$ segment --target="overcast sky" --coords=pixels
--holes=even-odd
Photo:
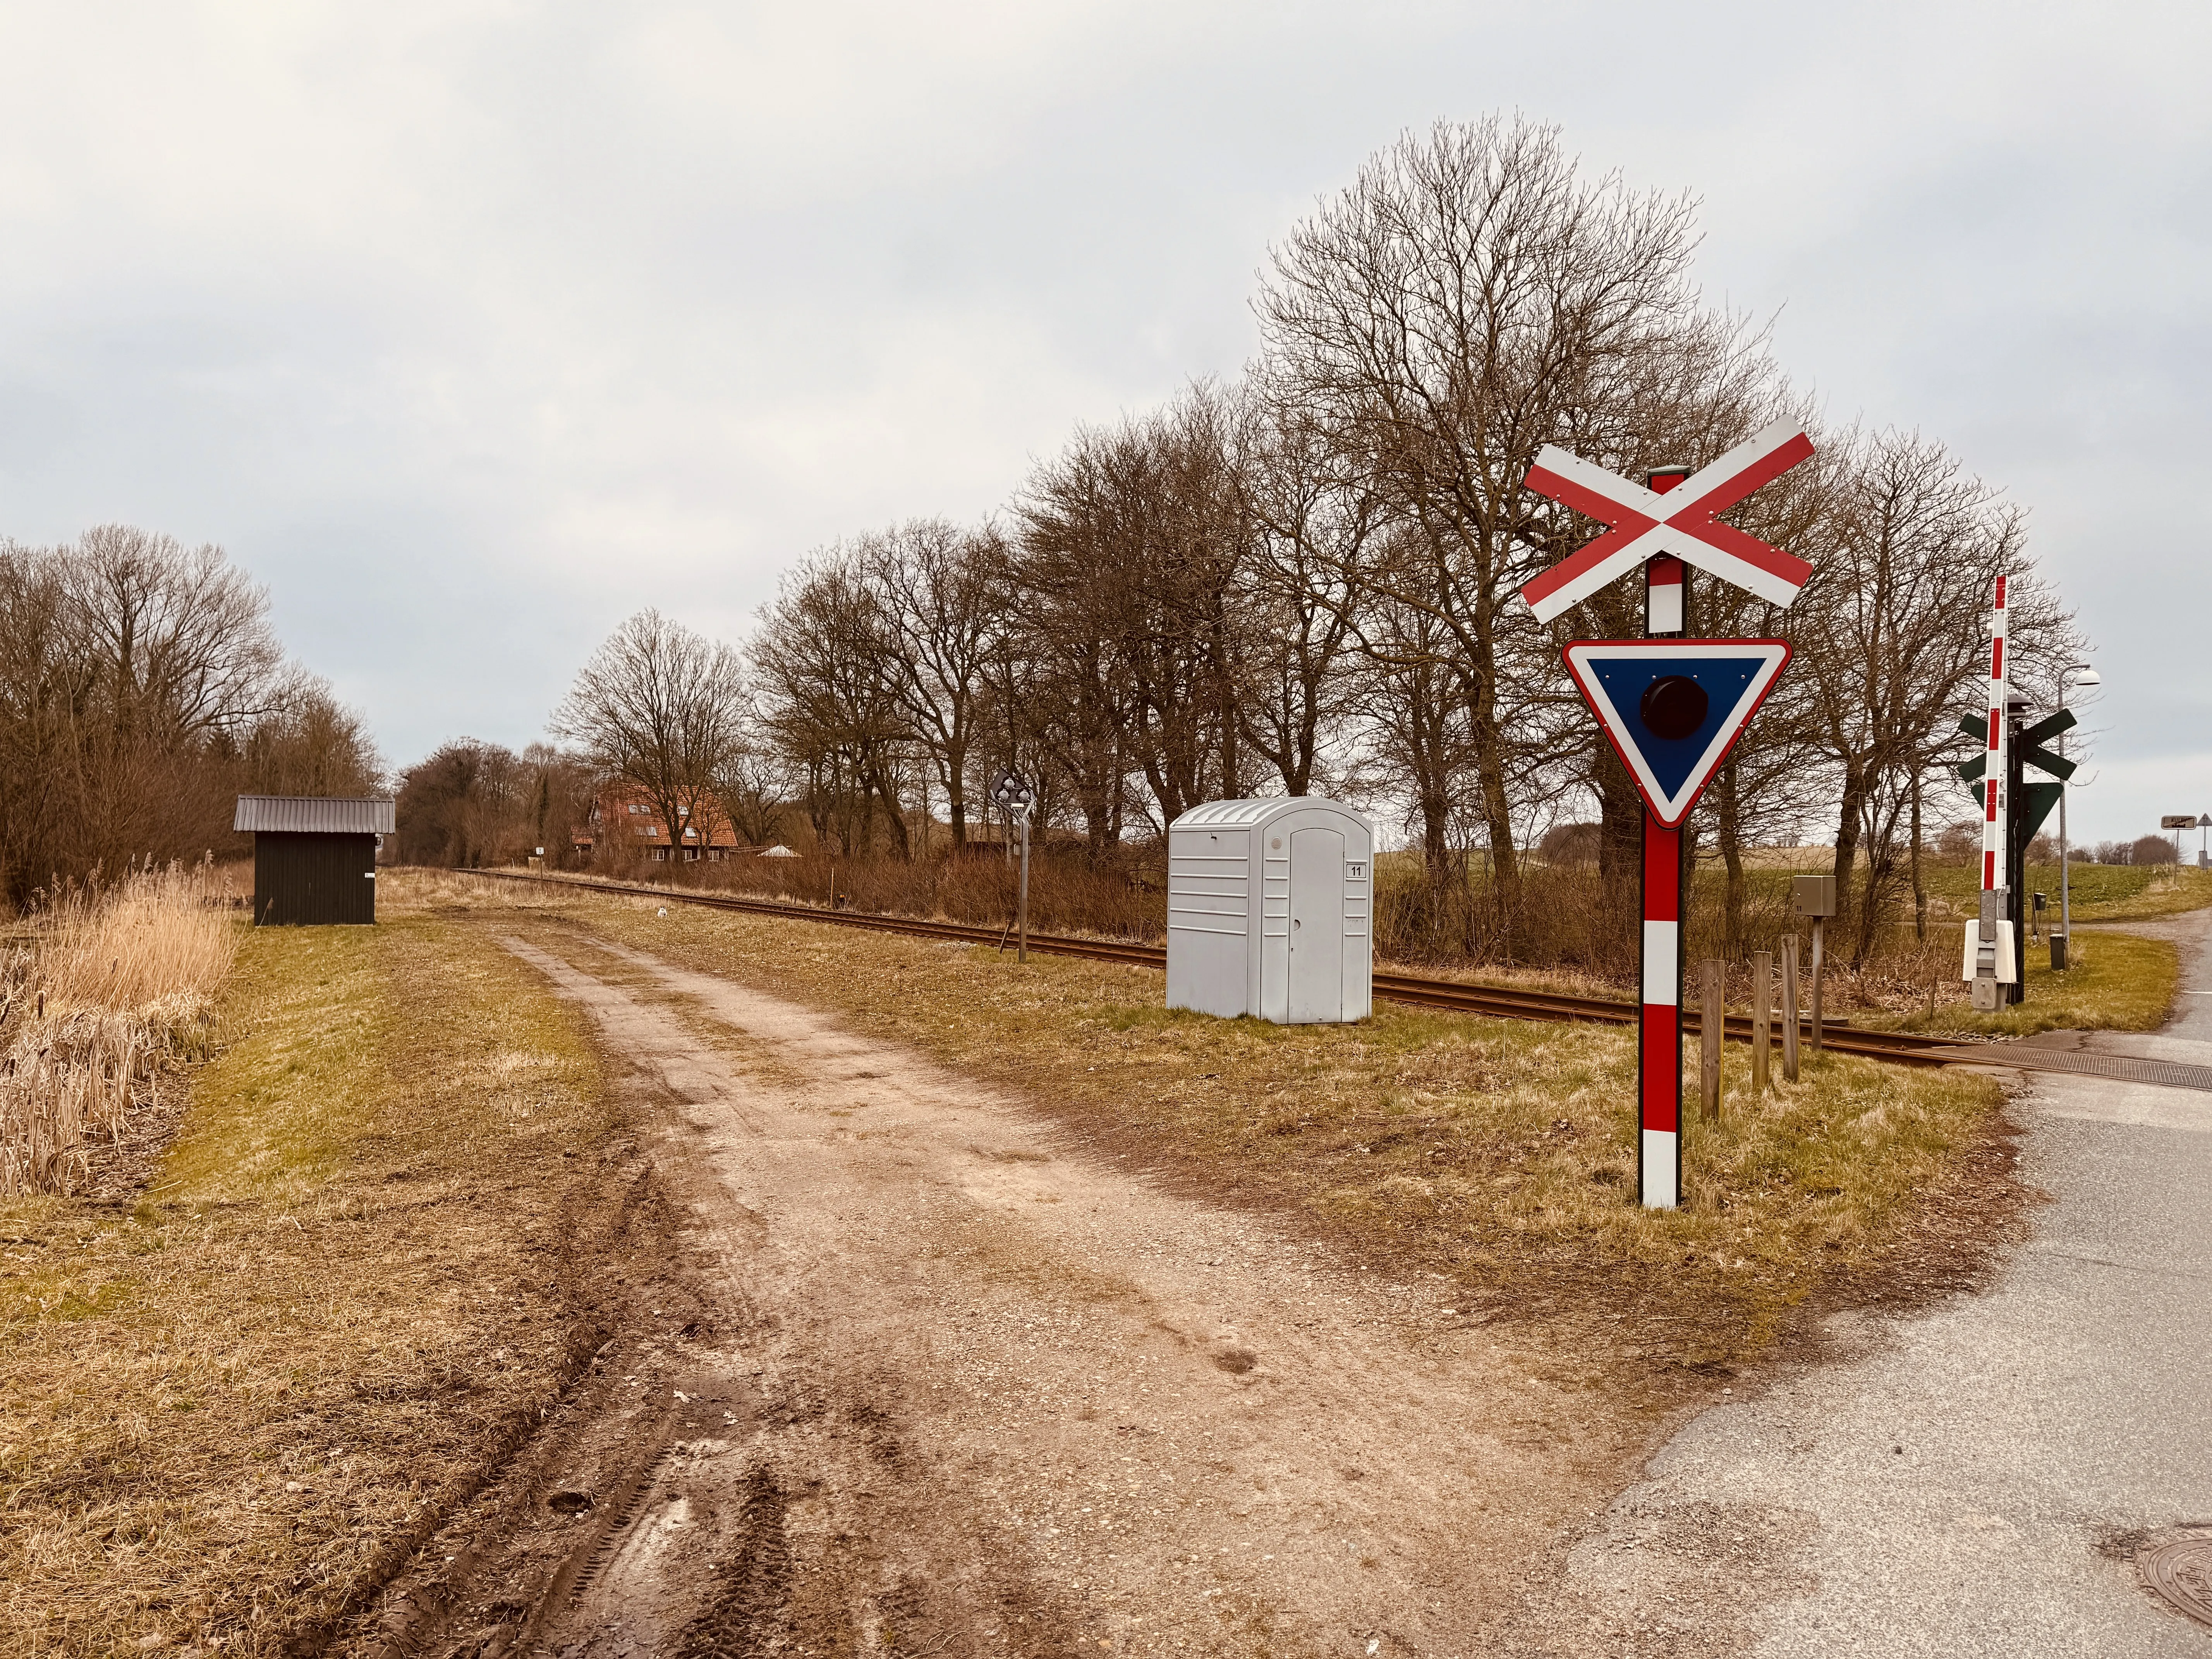
[[[1835,418],[1921,428],[2030,509],[2034,552],[2081,610],[2105,678],[2097,767],[2074,804],[2076,839],[2137,835],[2165,811],[2212,810],[2212,571],[2192,500],[2205,500],[2212,8],[2199,6],[1155,4],[915,6],[8,5],[0,75],[0,535],[46,543],[116,520],[221,544],[270,588],[285,642],[365,711],[390,758],[405,764],[449,735],[529,741],[597,639],[644,604],[734,638],[787,562],[824,540],[914,514],[975,518],[999,505],[1074,426],[1157,402],[1189,375],[1235,373],[1256,342],[1248,302],[1268,244],[1406,126],[1512,108],[1559,125],[1589,168],[1703,200],[1702,279],[1715,300],[1778,316],[1777,355]]]

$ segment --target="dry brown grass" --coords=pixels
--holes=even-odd
[[[1085,1138],[1213,1198],[1266,1204],[1406,1267],[1456,1277],[1474,1305],[1519,1312],[1580,1309],[1635,1320],[1635,1349],[1665,1363],[1725,1361],[1759,1351],[1791,1309],[1842,1277],[1864,1278],[1911,1243],[1917,1218],[1952,1203],[1988,1172],[1976,1161],[1999,1128],[1999,1090],[1984,1076],[1898,1068],[1835,1054],[1808,1060],[1802,1082],[1751,1100],[1746,1050],[1731,1044],[1725,1065],[1730,1107],[1718,1125],[1692,1124],[1686,1139],[1688,1203],[1676,1213],[1646,1212],[1632,1201],[1634,1054],[1630,1035],[1612,1029],[1491,1020],[1384,1006],[1359,1026],[1285,1027],[1166,1011],[1158,972],[1054,957],[1017,968],[1012,953],[676,907],[450,876],[407,876],[418,902],[562,921],[820,1007],[1025,1096]]]
[[[593,1335],[588,1282],[629,1186],[610,1134],[596,1057],[574,1016],[477,931],[401,915],[375,928],[252,929],[220,1012],[229,1046],[197,1073],[179,1136],[142,1200],[127,1206],[51,1195],[0,1203],[0,1653],[132,1653],[156,1642],[228,1656],[271,1656],[310,1636],[416,1546],[532,1423]]]
[[[0,1196],[68,1190],[88,1170],[88,1144],[96,1137],[118,1138],[133,1099],[157,1091],[164,1067],[205,1051],[215,999],[231,968],[240,928],[227,908],[225,880],[210,865],[185,868],[131,870],[118,884],[63,889],[26,918],[0,969]]]

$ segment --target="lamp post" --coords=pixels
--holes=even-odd
[[[2071,787],[2062,780],[2058,803],[2059,817],[2059,847],[2061,863],[2061,927],[2070,958],[2069,858],[2067,824],[2067,798]],[[2101,685],[2101,677],[2087,665],[2073,665],[2061,672],[2058,682],[2058,708],[2063,710],[2069,683],[2083,690],[2093,691]],[[2064,757],[2066,740],[2063,732],[2058,737],[2060,756]]]

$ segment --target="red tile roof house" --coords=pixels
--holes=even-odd
[[[586,823],[575,831],[572,842],[577,853],[587,856],[596,850],[603,836],[612,836],[611,847],[633,850],[636,855],[655,861],[718,861],[729,856],[740,844],[720,811],[706,806],[696,815],[712,826],[704,842],[689,821],[694,815],[690,806],[679,806],[678,833],[672,835],[654,805],[633,787],[616,784],[603,791]]]

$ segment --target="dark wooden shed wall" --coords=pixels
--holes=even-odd
[[[255,834],[255,925],[374,924],[374,921],[376,836],[266,832]]]

